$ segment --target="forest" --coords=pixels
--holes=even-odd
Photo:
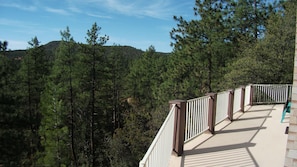
[[[71,34],[70,27],[60,31],[61,40],[42,45],[37,37],[33,37],[28,43],[28,49],[23,51],[7,51],[8,42],[1,38],[0,47],[0,166],[11,167],[135,167],[142,158],[167,114],[169,106],[168,101],[176,99],[189,99],[205,95],[210,92],[215,92],[253,83],[292,83],[295,45],[296,21],[296,0],[279,1],[269,4],[264,0],[196,0],[193,12],[197,19],[193,20],[186,20],[181,16],[172,16],[177,25],[168,33],[172,40],[173,51],[169,53],[158,53],[153,46],[149,46],[147,50],[143,51],[127,46],[105,46],[109,35],[100,35],[101,27],[95,22],[86,33],[86,43],[78,43]]]

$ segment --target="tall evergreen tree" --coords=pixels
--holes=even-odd
[[[0,41],[0,51],[5,52],[7,50],[8,42],[6,41]]]
[[[42,123],[43,126],[40,132],[43,137],[43,144],[45,147],[45,159],[42,161],[47,164],[57,164],[60,166],[66,165],[67,166],[80,166],[78,160],[78,150],[77,145],[80,134],[77,133],[77,124],[78,110],[77,106],[78,86],[77,72],[79,69],[75,68],[78,60],[76,52],[77,50],[76,44],[70,33],[69,27],[67,27],[65,31],[61,31],[62,41],[57,51],[51,75],[48,82],[47,92],[44,96],[44,100],[50,100],[48,101],[43,101],[44,107],[42,113],[44,117]],[[51,124],[53,127],[46,129],[48,120],[54,120]],[[57,132],[57,136],[53,139],[51,135],[52,130]],[[62,154],[61,152],[66,152],[66,154]],[[57,158],[56,155],[60,155]],[[52,162],[48,160],[53,160]]]
[[[241,52],[246,48],[250,47],[254,43],[263,38],[267,23],[267,19],[271,13],[269,13],[269,6],[262,0],[222,0],[218,1],[210,0],[196,0],[194,12],[198,19],[196,20],[187,21],[180,17],[173,17],[178,22],[178,26],[171,31],[171,36],[174,41],[172,44],[174,47],[174,58],[171,67],[174,67],[170,77],[172,81],[174,81],[175,96],[181,98],[185,94],[191,94],[191,91],[196,97],[199,92],[196,93],[191,90],[187,90],[190,88],[201,90],[200,95],[206,92],[218,91],[222,82],[223,77],[227,70],[226,66],[237,56],[242,57]],[[196,81],[201,85],[193,84],[191,80],[194,76]],[[179,78],[183,78],[185,80],[177,79]]]
[[[65,107],[61,98],[60,95],[62,92],[57,86],[56,84],[51,81],[49,81],[46,85],[45,91],[41,99],[41,106],[42,116],[41,125],[39,131],[41,138],[41,144],[44,149],[39,154],[39,158],[37,164],[40,166],[58,166],[56,167],[70,166],[69,145],[69,128],[65,124],[65,118],[67,118],[68,113],[65,112]],[[49,78],[50,80],[55,78]]]
[[[6,47],[0,49],[0,153],[0,164],[9,167],[15,167],[22,166],[24,155],[26,155],[28,149],[26,141],[25,142],[26,137],[25,133],[26,127],[26,123],[25,114],[18,109],[17,97],[15,93],[17,90],[17,86],[18,82],[15,76],[18,68],[17,62],[12,59],[9,59],[6,55]]]
[[[229,13],[230,19],[230,29],[232,29],[232,36],[235,43],[234,44],[238,43],[238,42],[244,45],[249,42],[254,42],[258,39],[263,38],[267,21],[269,14],[269,10],[268,12],[269,7],[265,0],[231,0],[229,9],[230,15]]]
[[[85,95],[86,93],[86,101],[88,105],[85,107],[86,125],[86,129],[87,157],[89,166],[106,166],[107,160],[105,154],[105,149],[106,144],[104,142],[106,132],[112,129],[108,129],[108,127],[112,127],[111,116],[108,109],[110,102],[110,98],[111,92],[108,92],[110,86],[108,81],[106,68],[107,68],[106,60],[104,51],[102,46],[107,42],[108,38],[106,35],[101,37],[99,36],[101,27],[97,26],[97,23],[94,23],[91,29],[87,31],[87,38],[86,36],[87,45],[83,46],[83,50],[84,54],[82,57],[82,67],[85,68],[83,72],[83,77],[81,82],[83,89]]]
[[[195,15],[198,16],[199,20],[186,21],[181,17],[173,17],[178,23],[178,27],[173,29],[171,32],[171,36],[174,41],[173,45],[174,47],[174,57],[172,68],[180,68],[184,70],[176,69],[174,72],[173,80],[175,80],[178,86],[177,90],[184,91],[176,94],[181,97],[183,93],[190,94],[190,88],[193,84],[191,80],[192,76],[196,76],[196,81],[201,84],[198,89],[203,91],[199,94],[214,91],[213,87],[218,84],[219,80],[223,75],[226,64],[234,55],[231,51],[230,32],[226,23],[228,19],[228,4],[224,1],[202,0],[196,0],[196,4],[194,11]],[[185,79],[180,82],[178,78]],[[193,96],[197,96],[196,92]]]
[[[112,117],[113,127],[113,131],[118,128],[122,127],[123,122],[122,115],[122,111],[125,110],[124,99],[127,98],[125,93],[125,89],[124,86],[127,81],[125,76],[127,76],[129,72],[129,61],[127,56],[123,54],[124,53],[120,50],[122,46],[118,46],[114,45],[111,49],[113,50],[108,55],[108,69],[109,77],[111,81],[111,85],[112,91],[111,89],[112,95],[112,100],[113,104],[112,111],[113,112]]]
[[[47,61],[44,60],[46,56],[44,50],[39,46],[39,42],[36,36],[30,42],[28,42],[30,46],[25,56],[22,60],[21,66],[18,75],[18,79],[20,83],[18,85],[18,94],[19,98],[18,102],[20,106],[19,108],[21,112],[25,113],[28,116],[26,116],[28,124],[27,125],[27,131],[26,135],[27,145],[29,146],[29,150],[26,158],[24,164],[27,166],[35,166],[36,161],[37,159],[36,154],[40,147],[40,143],[39,138],[38,131],[40,124],[40,96],[43,90],[44,90],[45,80],[46,75],[48,75],[48,66]]]
[[[233,87],[250,83],[288,83],[292,82],[293,63],[294,54],[295,28],[295,24],[296,2],[291,1],[281,2],[276,13],[269,14],[271,15],[267,22],[266,31],[265,35],[263,39],[259,40],[248,47],[245,47],[242,51],[238,53],[240,58],[234,60],[229,66],[230,71],[225,75],[224,79],[226,82],[225,87]]]
[[[159,94],[158,87],[162,82],[160,75],[166,67],[161,68],[164,63],[162,55],[156,52],[153,46],[150,46],[142,55],[142,56],[131,63],[125,86],[126,93],[128,97],[127,102],[128,106],[124,107],[122,112],[123,118],[123,127],[116,129],[116,130],[110,143],[109,157],[111,162],[111,166],[136,166],[150,144],[157,130],[160,126],[160,122],[162,122],[164,117],[167,113],[163,110],[159,108],[160,102],[157,100],[162,99],[158,97]],[[125,150],[128,154],[124,156],[117,149]],[[166,101],[166,109],[168,109],[168,105]]]

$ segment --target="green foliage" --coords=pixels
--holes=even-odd
[[[46,150],[44,156],[40,159],[45,165],[50,164],[58,164],[58,166],[70,165],[73,166],[78,166],[77,147],[78,141],[76,140],[77,134],[75,130],[76,129],[77,109],[76,111],[77,101],[76,99],[78,90],[79,90],[76,70],[75,66],[77,59],[75,43],[71,35],[68,26],[65,31],[61,31],[62,41],[57,51],[51,74],[49,78],[47,89],[46,89],[42,104],[44,104],[42,112],[43,119],[41,123],[44,127],[39,128],[42,130],[40,133],[44,136],[42,142],[44,149]],[[46,128],[47,124],[46,123],[47,120],[52,120],[55,127]],[[58,134],[52,136],[52,130]]]
[[[62,100],[59,100],[57,95],[58,93],[55,87],[52,83],[48,83],[46,89],[46,90],[42,96],[41,101],[42,122],[39,130],[39,134],[41,138],[41,145],[45,148],[38,153],[40,157],[37,164],[41,166],[67,166],[70,164],[69,159],[66,155],[68,154],[68,148],[66,144],[69,140],[68,138],[69,130],[67,126],[65,126],[64,120],[68,115],[64,112]]]
[[[187,99],[199,97],[210,91],[218,91],[252,83],[291,83],[292,79],[295,37],[296,11],[296,2],[292,0],[276,3],[272,6],[268,6],[263,0],[229,0],[225,1],[197,0],[194,9],[197,20],[185,20],[181,17],[173,17],[177,22],[177,27],[172,29],[170,33],[173,43],[174,51],[170,54],[157,53],[152,45],[144,52],[125,46],[102,46],[109,40],[107,35],[100,36],[101,28],[95,22],[87,32],[86,44],[79,44],[74,41],[68,27],[61,33],[62,41],[55,41],[41,47],[36,37],[29,42],[30,48],[25,51],[8,51],[1,49],[0,56],[0,164],[6,166],[119,166],[127,167],[136,166],[145,153],[158,129],[164,120],[168,111],[168,101],[175,99]]]
[[[193,97],[202,95],[208,92],[222,90],[220,89],[231,88],[235,85],[242,84],[247,84],[253,82],[266,83],[289,82],[292,69],[292,50],[294,34],[292,32],[294,25],[293,19],[286,21],[280,22],[284,16],[289,16],[281,13],[285,9],[278,6],[268,6],[263,0],[251,1],[225,1],[197,0],[194,10],[195,14],[199,17],[199,20],[186,21],[181,17],[173,17],[178,23],[176,28],[171,31],[171,36],[174,41],[172,44],[174,47],[173,61],[170,67],[169,78],[174,85],[169,85],[174,91],[174,96],[178,98]],[[280,17],[276,23],[275,13]],[[248,66],[245,62],[251,63]],[[295,16],[291,12],[290,16]],[[194,91],[200,90],[199,93]],[[275,32],[270,32],[274,29]],[[195,80],[192,79],[195,75]],[[284,64],[290,64],[289,66]],[[279,34],[283,35],[277,36]]]
[[[4,53],[7,49],[8,43],[7,41],[2,41],[4,42],[0,41],[0,51],[4,51]]]
[[[231,0],[231,2],[227,5],[230,5],[228,10],[230,18],[229,22],[228,22],[230,27],[233,31],[231,32],[232,36],[232,40],[239,43],[239,45],[246,42],[256,42],[257,39],[263,38],[263,37],[265,33],[265,26],[266,26],[269,15],[272,11],[268,11],[270,10],[268,9],[273,7],[268,5],[267,4],[264,0]]]
[[[171,36],[175,43],[171,44],[175,47],[174,51],[173,64],[169,67],[172,67],[173,75],[172,77],[173,83],[176,83],[175,88],[175,93],[178,98],[183,97],[191,92],[195,96],[214,91],[214,88],[218,83],[224,74],[224,68],[227,62],[231,60],[234,56],[232,52],[232,43],[230,33],[231,31],[226,23],[229,21],[226,5],[229,5],[222,1],[213,1],[209,0],[201,1],[196,0],[195,14],[202,18],[198,20],[185,21],[181,16],[180,18],[174,17],[174,19],[178,22],[178,27],[173,29],[171,32]],[[196,83],[190,80],[194,75]],[[193,92],[193,90],[202,90],[199,92]],[[196,85],[197,81],[200,85]]]
[[[133,110],[126,114],[125,115],[125,126],[121,129],[117,129],[113,136],[113,140],[109,142],[111,147],[109,151],[111,166],[115,167],[120,166],[127,167],[138,166],[138,162],[143,157],[144,151],[142,150],[147,150],[151,142],[152,137],[153,137],[151,132],[149,129],[148,122],[151,120],[149,115],[146,112],[138,110],[138,111]],[[122,155],[124,152],[125,156]]]
[[[80,68],[84,69],[81,75],[80,86],[84,89],[80,92],[85,95],[85,101],[86,105],[82,109],[84,113],[84,119],[87,123],[85,125],[86,133],[85,137],[84,142],[89,144],[84,146],[86,150],[86,154],[84,155],[87,159],[87,163],[91,166],[107,166],[106,161],[106,157],[102,156],[105,154],[106,146],[104,139],[110,129],[112,125],[111,114],[107,109],[111,108],[112,103],[110,100],[111,97],[110,80],[108,77],[107,65],[107,61],[104,55],[104,51],[102,46],[107,42],[109,36],[98,37],[101,29],[95,22],[91,28],[91,29],[87,31],[87,45],[82,46],[83,53],[80,59]]]
[[[269,17],[267,28],[267,32],[264,39],[258,41],[257,43],[251,44],[242,51],[238,53],[240,58],[232,62],[229,66],[230,71],[226,74],[224,78],[227,82],[223,87],[226,88],[231,88],[235,86],[244,85],[248,83],[292,83],[295,38],[295,31],[296,3],[289,1],[283,4],[286,10],[281,10],[274,14]]]
[[[10,167],[21,166],[23,159],[25,153],[26,155],[27,148],[25,140],[26,140],[25,136],[26,136],[25,132],[26,124],[26,115],[18,110],[19,106],[17,102],[16,94],[15,93],[17,89],[16,86],[17,84],[15,76],[19,64],[5,56],[6,52],[5,50],[2,52],[0,52],[0,153],[1,151],[0,158],[0,164]]]
[[[121,115],[123,119],[123,124],[121,128],[116,129],[112,139],[109,143],[110,144],[109,155],[111,166],[137,166],[139,161],[142,157],[149,146],[153,137],[167,114],[166,110],[161,109],[160,105],[164,104],[162,93],[159,89],[160,84],[164,81],[162,75],[166,69],[166,61],[169,57],[156,52],[153,46],[150,46],[142,56],[132,62],[129,72],[126,79],[125,92],[129,98],[127,99],[127,103],[122,105],[122,110]],[[122,152],[117,150],[118,148],[126,152],[126,156],[121,156]],[[169,102],[166,99],[166,104]]]
[[[25,113],[26,115],[27,122],[25,126],[27,131],[25,132],[26,138],[26,143],[29,147],[29,150],[23,163],[27,166],[35,166],[35,163],[37,160],[36,154],[40,148],[40,144],[38,132],[40,124],[41,119],[40,106],[40,99],[41,93],[44,89],[46,75],[48,75],[49,71],[49,67],[47,62],[45,58],[45,53],[43,49],[39,47],[39,42],[36,36],[29,42],[30,47],[27,52],[25,57],[23,57],[20,68],[18,72],[17,77],[19,84],[17,85],[17,89],[16,93],[18,97],[18,101],[20,113]]]

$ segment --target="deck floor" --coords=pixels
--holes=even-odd
[[[286,127],[289,125],[289,115],[288,113],[282,124],[280,121],[282,113],[283,105],[258,105],[256,106],[248,107],[246,113],[239,112],[234,115],[234,120],[232,123],[227,120],[216,126],[216,134],[212,135],[208,133],[205,133],[188,142],[184,146],[184,152],[183,156],[177,157],[172,154],[169,167],[213,167],[211,166],[220,167],[229,167],[248,166],[252,167],[256,166],[265,167],[277,167],[284,166],[285,155],[287,139],[287,134],[285,134]]]

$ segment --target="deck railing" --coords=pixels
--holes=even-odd
[[[292,93],[292,85],[288,84],[278,85],[252,84],[247,86],[234,89],[234,90],[211,94],[212,95],[193,99],[182,102],[185,106],[183,110],[179,110],[176,108],[183,108],[177,105],[173,105],[167,117],[145,155],[139,164],[139,167],[167,167],[169,162],[172,151],[178,149],[178,155],[181,155],[180,148],[183,152],[183,143],[191,140],[208,130],[212,133],[214,133],[214,126],[228,117],[232,122],[233,118],[233,114],[239,111],[244,112],[244,106],[250,105],[268,103],[272,104],[285,103]]]
[[[292,85],[288,84],[282,84],[284,85],[278,84],[254,84],[253,86],[252,84],[253,91],[252,89],[253,95],[253,104],[272,103],[284,103],[288,100],[287,99],[291,97],[292,89]]]
[[[234,91],[234,98],[233,109],[233,113],[235,113],[239,111],[241,111],[241,98],[244,92],[241,90],[244,90],[240,87],[241,88],[236,88]]]
[[[186,112],[186,116],[185,135],[185,142],[189,141],[190,140],[200,134],[201,134],[207,130],[208,130],[208,119],[209,103],[209,99],[210,98],[207,96],[202,97],[193,99],[187,101]]]
[[[252,85],[247,85],[245,88],[244,95],[245,99],[244,97],[244,106],[251,105],[251,100],[252,102],[251,97],[252,89]]]
[[[218,124],[219,123],[228,117],[229,100],[229,96],[230,92],[228,91],[224,91],[226,92],[221,92],[217,94],[216,105],[216,111],[215,124]]]
[[[171,155],[173,142],[174,122],[174,117],[175,105],[173,105],[169,113],[153,141],[148,150],[143,158],[139,163],[139,167],[166,167],[168,164]]]

